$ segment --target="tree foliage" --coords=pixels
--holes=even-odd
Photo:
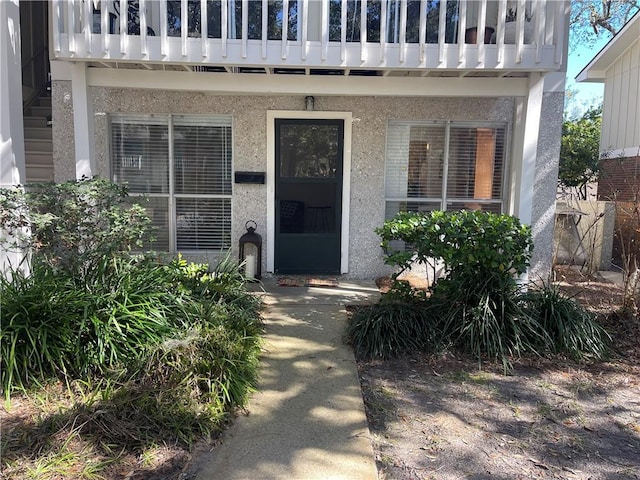
[[[640,10],[640,2],[636,0],[571,0],[570,30],[570,48],[587,45],[592,45],[601,34],[615,35],[626,22],[636,13]]]
[[[587,184],[597,179],[599,167],[599,144],[601,128],[602,107],[590,108],[582,117],[576,120],[568,120],[563,123],[559,168],[559,180],[561,185],[565,187],[574,187],[583,192],[582,199]]]

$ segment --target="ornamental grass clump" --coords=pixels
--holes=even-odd
[[[556,286],[546,283],[541,286],[533,286],[525,296],[529,313],[540,325],[542,329],[548,336],[547,350],[553,353],[564,354],[575,359],[590,358],[600,359],[607,356],[611,342],[611,337],[608,333],[596,320],[596,316],[582,307],[575,299],[562,294]]]
[[[434,321],[433,314],[424,304],[417,302],[393,301],[358,308],[353,312],[348,322],[346,334],[347,340],[353,347],[358,357],[367,359],[372,358],[385,358],[405,353],[410,353],[423,350],[429,346],[435,348],[438,337],[437,326]]]

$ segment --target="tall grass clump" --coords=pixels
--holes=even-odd
[[[440,312],[442,334],[446,342],[465,352],[469,353],[478,359],[486,358],[501,362],[507,370],[510,366],[510,358],[528,352],[536,352],[540,345],[545,345],[547,341],[547,334],[535,318],[530,315],[522,298],[521,289],[515,282],[505,280],[503,276],[498,274],[487,274],[484,278],[480,278],[462,288],[455,282],[449,282],[447,278],[439,280],[433,289],[429,302],[441,305]]]
[[[359,307],[353,311],[347,324],[346,337],[360,359],[385,358],[401,354],[419,351],[429,347],[435,349],[439,340],[438,327],[435,314],[422,302],[392,300],[366,306]]]
[[[563,294],[556,286],[546,283],[541,286],[534,286],[526,293],[525,298],[530,315],[540,324],[541,328],[548,336],[547,350],[554,353],[564,354],[575,359],[589,357],[598,359],[606,357],[611,340],[610,334],[598,323],[594,314],[586,310],[574,299]]]

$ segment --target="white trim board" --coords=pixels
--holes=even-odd
[[[101,87],[155,89],[178,91],[196,91],[219,95],[230,94],[271,95],[387,96],[443,97],[489,97],[526,96],[528,92],[528,78],[459,78],[443,77],[439,78],[423,77],[363,77],[299,75],[266,75],[231,73],[213,73],[122,69],[88,68],[88,81],[90,86]]]
[[[273,272],[275,263],[275,150],[275,119],[340,119],[344,121],[343,165],[341,236],[341,247],[340,274],[348,274],[349,260],[350,191],[352,128],[352,112],[311,111],[286,111],[268,110],[267,115],[267,166],[266,170],[267,202],[267,272]]]

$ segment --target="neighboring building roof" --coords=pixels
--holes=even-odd
[[[636,42],[640,42],[640,11],[635,14],[623,27],[595,56],[590,62],[576,77],[576,80],[580,82],[598,82],[603,83],[605,79],[607,69],[626,51]]]

